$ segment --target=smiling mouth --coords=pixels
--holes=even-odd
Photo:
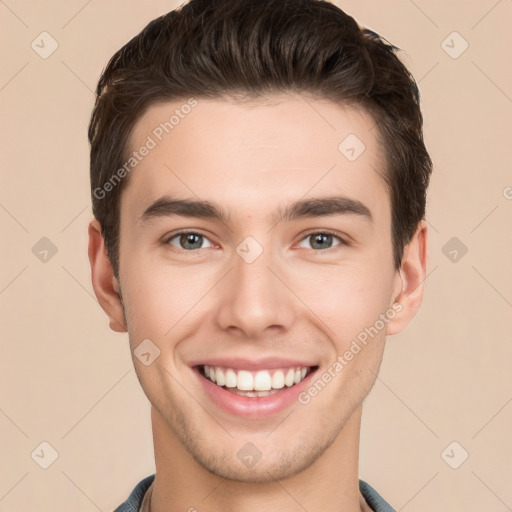
[[[236,395],[247,397],[263,397],[278,393],[284,389],[290,388],[301,382],[303,379],[317,368],[316,366],[299,366],[284,368],[254,371],[240,370],[239,369],[208,365],[199,365],[198,370],[201,375],[218,386]]]

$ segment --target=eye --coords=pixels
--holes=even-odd
[[[213,246],[207,237],[197,232],[189,231],[182,231],[174,234],[165,240],[165,243],[172,246],[189,252]],[[300,242],[299,246],[304,247],[303,243],[310,241],[311,244],[309,248],[323,250],[333,249],[333,239],[336,239],[340,242],[334,246],[343,245],[347,245],[341,237],[329,231],[318,231],[307,234]],[[205,241],[208,245],[204,246]]]
[[[342,238],[328,231],[318,231],[310,233],[303,238],[301,242],[311,240],[311,248],[316,249],[324,250],[333,248],[332,245],[333,239],[336,239],[340,241],[339,245],[347,245]]]
[[[208,241],[209,245],[207,247],[211,247],[212,245],[209,239],[199,233],[190,231],[186,232],[182,231],[182,232],[177,233],[166,239],[165,243],[182,250],[191,251],[206,248],[202,246],[203,242]],[[172,241],[176,238],[178,246],[176,246]]]

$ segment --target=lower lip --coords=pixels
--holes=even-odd
[[[298,401],[298,395],[308,387],[312,377],[316,370],[310,371],[306,377],[300,382],[290,387],[286,387],[274,394],[262,397],[248,397],[237,395],[223,388],[216,385],[202,374],[200,369],[196,367],[194,370],[206,392],[215,404],[222,409],[227,412],[234,415],[249,418],[266,418],[279,413],[284,410],[294,402]]]

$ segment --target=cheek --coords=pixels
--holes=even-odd
[[[388,307],[388,302],[390,282],[389,276],[380,268],[374,271],[372,265],[331,266],[319,266],[314,271],[310,271],[301,282],[297,295],[302,298],[314,314],[318,316],[330,329],[328,334],[333,339],[339,341],[342,346],[348,343],[366,328],[373,326],[378,319],[380,314],[385,312]]]
[[[131,335],[138,339],[146,337],[157,340],[169,339],[186,326],[188,321],[194,317],[201,308],[201,299],[210,287],[211,275],[207,275],[196,267],[183,268],[167,265],[156,265],[155,263],[138,261],[133,258],[125,262],[126,280],[122,279],[123,287],[123,292]]]

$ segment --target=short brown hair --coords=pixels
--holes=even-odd
[[[404,247],[410,240],[425,213],[426,194],[433,165],[424,144],[418,88],[412,76],[397,56],[397,48],[372,31],[359,27],[355,20],[336,6],[323,0],[191,0],[178,8],[152,21],[111,58],[97,85],[96,100],[89,127],[91,188],[93,213],[100,223],[107,251],[115,276],[119,279],[119,250],[120,196],[129,176],[110,189],[107,197],[99,197],[98,192],[125,163],[132,128],[149,106],[162,101],[174,101],[186,98],[256,98],[275,93],[307,93],[315,97],[365,108],[376,122],[387,166],[383,173],[389,189],[392,212],[392,237],[395,267],[399,269]]]

